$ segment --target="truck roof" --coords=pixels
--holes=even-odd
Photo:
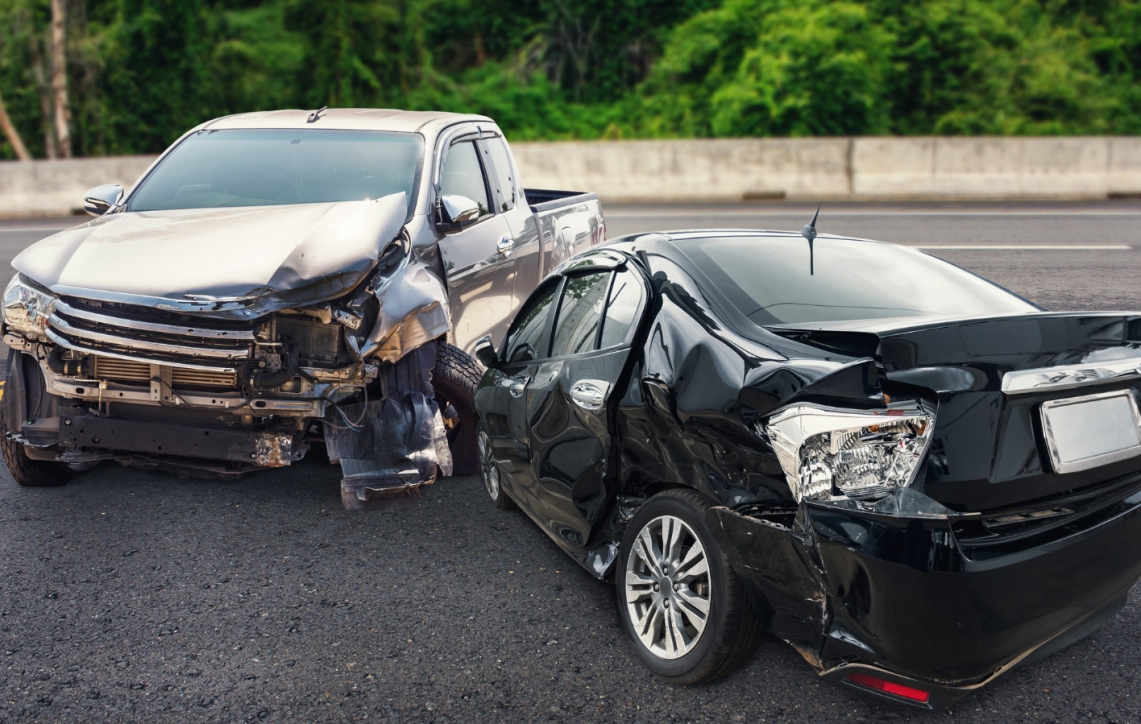
[[[408,111],[395,109],[331,108],[321,112],[318,120],[313,123],[307,122],[313,110],[281,110],[245,113],[227,116],[203,123],[198,129],[295,129],[317,128],[346,130],[364,130],[406,132],[419,132],[433,126],[440,128],[464,121],[494,122],[486,116],[435,111]]]

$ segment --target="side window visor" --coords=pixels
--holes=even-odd
[[[518,193],[509,151],[503,137],[491,137],[486,140],[486,147],[494,169],[494,173],[489,173],[489,179],[497,191],[501,211],[509,211],[515,207]]]

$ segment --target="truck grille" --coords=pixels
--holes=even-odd
[[[134,382],[149,383],[153,378],[161,376],[161,372],[152,371],[152,364],[96,355],[94,359],[94,375],[95,379],[123,382]],[[236,372],[184,367],[171,367],[171,384],[176,387],[200,387],[233,389],[238,385]]]
[[[65,297],[56,301],[46,334],[62,347],[129,363],[143,363],[136,367],[108,367],[128,376],[119,379],[140,379],[141,368],[153,363],[191,370],[234,373],[237,366],[249,359],[259,326],[258,322],[234,321],[199,318],[130,305]],[[149,367],[145,379],[150,379]]]

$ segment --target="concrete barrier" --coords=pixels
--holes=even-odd
[[[1103,199],[1110,195],[1141,195],[1141,138],[1121,137],[1053,138],[864,138],[852,139],[852,198],[987,199]]]
[[[867,137],[859,138],[671,140],[513,143],[523,180],[530,187],[594,190],[606,202],[736,201],[763,198],[818,199],[1101,199],[1115,195],[1141,195],[1141,137],[1021,138]],[[0,216],[63,215],[79,208],[84,190],[102,183],[132,184],[154,159],[148,156],[0,163]]]
[[[91,187],[106,183],[118,183],[126,187],[131,186],[153,161],[154,156],[127,156],[123,157],[89,158],[65,160],[20,162],[12,161],[0,162],[0,215],[9,217],[28,216],[64,215],[82,210],[82,194]]]

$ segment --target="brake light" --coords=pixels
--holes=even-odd
[[[917,703],[927,703],[930,697],[928,692],[901,684],[878,678],[870,675],[857,673],[846,676],[845,680],[857,685],[873,689]]]

